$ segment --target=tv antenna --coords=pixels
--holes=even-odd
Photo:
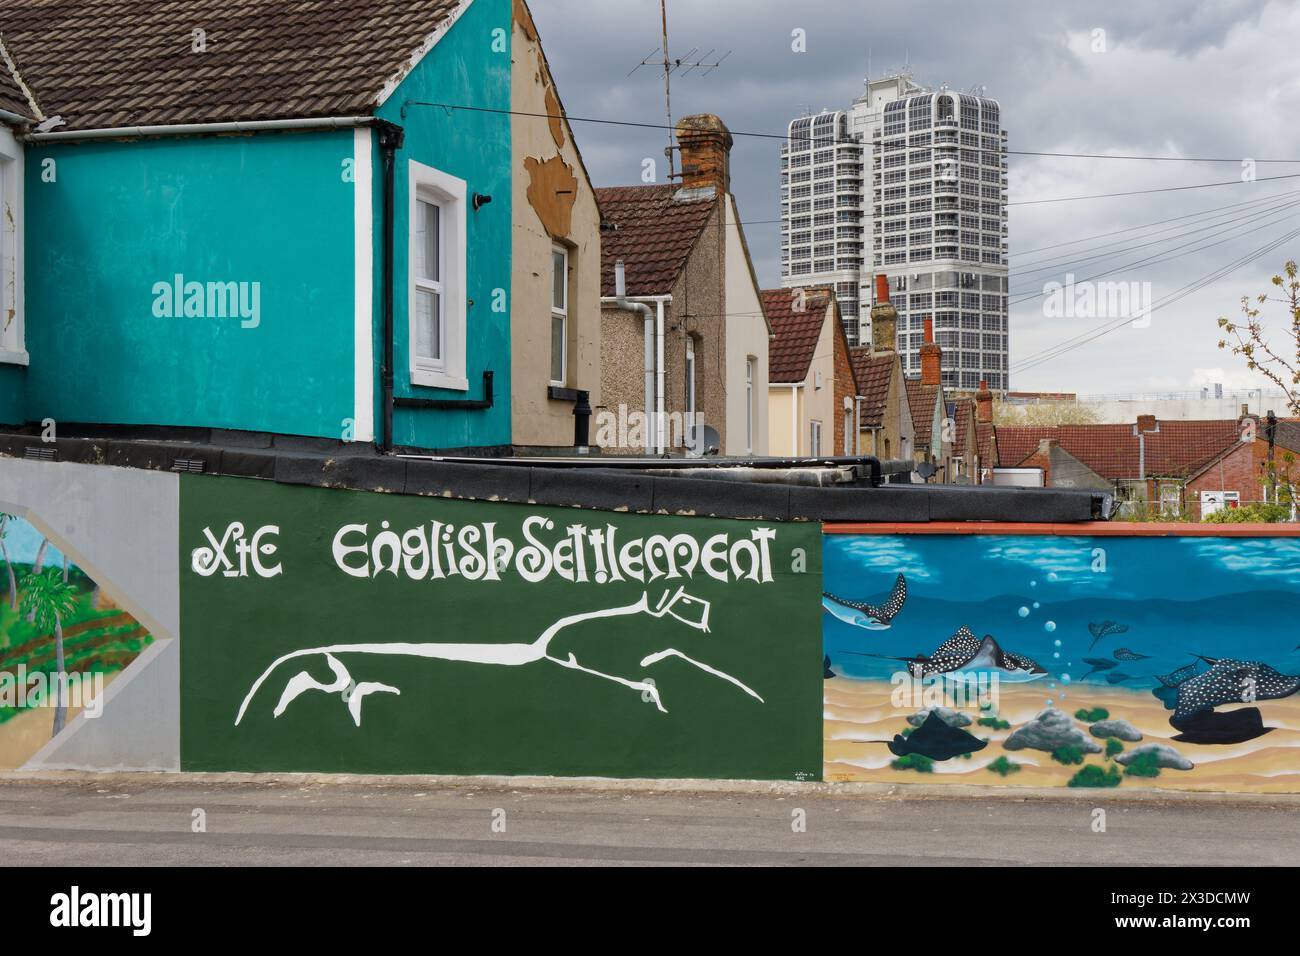
[[[672,58],[669,53],[666,11],[666,0],[660,0],[661,14],[661,47],[655,49],[626,75],[630,76],[642,67],[659,66],[663,74],[668,145],[665,152],[669,165],[669,180],[675,177],[673,124],[671,104],[671,76],[680,70],[682,77],[697,69],[703,70],[702,77],[718,68],[732,52],[727,52],[715,60],[709,59],[716,54],[716,47],[701,53],[698,47],[694,47],[682,57]]]

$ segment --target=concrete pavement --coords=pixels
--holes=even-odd
[[[0,855],[15,865],[379,865],[1015,865],[1290,865],[1300,856],[1299,798],[1289,796],[1255,797],[1128,792],[991,791],[983,788],[887,787],[689,782],[671,783],[428,778],[141,774],[10,774],[0,775]],[[1096,809],[1105,810],[1105,831],[1096,832]]]

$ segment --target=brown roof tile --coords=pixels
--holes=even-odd
[[[769,346],[769,381],[780,383],[802,382],[806,377],[828,315],[829,295],[819,290],[805,290],[804,307],[802,311],[795,311],[795,297],[797,290],[791,289],[761,290],[762,300],[774,337]]]
[[[1001,466],[1017,466],[1037,450],[1042,439],[1056,439],[1060,447],[1103,478],[1110,480],[1136,479],[1140,474],[1138,437],[1134,433],[1134,425],[1125,423],[1047,426],[998,426],[996,430]],[[1209,421],[1160,421],[1158,430],[1145,435],[1145,469],[1147,477],[1187,477],[1220,454],[1241,437],[1237,420]]]
[[[857,346],[850,349],[850,356],[859,390],[863,400],[860,404],[862,426],[874,428],[882,426],[888,399],[892,374],[897,362],[897,353],[886,352],[873,355],[871,346]]]
[[[221,121],[239,121],[369,114],[386,83],[399,77],[413,55],[458,6],[456,0],[368,0],[346,3],[335,0],[171,0],[147,4],[134,0],[4,0],[0,5],[0,34],[44,114],[64,118],[64,130]],[[205,30],[206,52],[192,52],[192,30]],[[5,108],[5,81],[0,78],[0,108]]]
[[[977,423],[976,429],[978,453],[983,466],[990,467],[997,465],[999,460],[998,455],[997,428],[991,423]]]
[[[906,384],[913,423],[916,444],[928,444],[931,439],[934,411],[939,394],[939,386],[925,385],[919,379],[907,378]]]
[[[614,295],[614,270],[617,259],[624,260],[627,294],[632,296],[669,294],[700,234],[717,205],[717,195],[683,190],[674,184],[608,187],[595,189],[602,220],[602,295]]]

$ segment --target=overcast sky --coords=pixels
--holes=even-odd
[[[1009,179],[1012,302],[1043,292],[1044,283],[1073,274],[1081,280],[1128,264],[1105,280],[1149,283],[1155,302],[1300,227],[1300,186],[1300,164],[1258,164],[1256,182],[1241,183],[1243,158],[1300,160],[1300,72],[1295,71],[1300,5],[1291,0],[1095,0],[1087,4],[1054,0],[855,2],[844,0],[668,0],[669,50],[676,58],[693,48],[730,54],[720,69],[673,78],[673,117],[695,112],[717,112],[734,132],[784,133],[788,121],[806,110],[846,108],[862,90],[863,78],[909,64],[916,82],[961,90],[983,85],[1001,104],[1011,150],[1231,159],[1225,163],[1160,162],[1011,156]],[[1290,242],[1153,314],[1147,328],[1122,327],[1048,362],[1018,370],[1046,349],[1106,324],[1106,317],[1046,317],[1041,297],[1013,304],[1011,314],[1011,387],[1099,393],[1188,389],[1217,381],[1234,388],[1267,384],[1218,347],[1217,316],[1236,314],[1241,296],[1262,292],[1287,258],[1300,256],[1300,239]],[[664,123],[663,80],[653,67],[627,73],[660,45],[659,0],[530,0],[565,109],[572,116]],[[763,286],[779,286],[778,140],[738,136],[732,157],[733,186]],[[663,164],[664,132],[576,122],[575,135],[596,186],[637,183],[646,156]],[[1227,181],[1234,185],[1077,202],[1017,205],[1036,200]],[[1042,251],[1044,247],[1255,200],[1258,204]],[[804,30],[808,52],[792,52],[792,30]],[[1284,318],[1274,307],[1271,324],[1281,330]],[[1137,264],[1137,259],[1172,257],[1168,262]],[[1268,183],[1264,178],[1291,174],[1299,178]]]

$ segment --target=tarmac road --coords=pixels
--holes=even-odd
[[[0,856],[11,865],[218,865],[299,866],[326,865],[970,865],[1290,865],[1300,856],[1295,797],[1247,799],[1218,795],[1016,792],[948,788],[686,783],[656,784],[571,782],[386,778],[147,774],[47,775],[35,779],[19,773],[0,775]],[[1105,810],[1105,832],[1094,830],[1097,808]]]

